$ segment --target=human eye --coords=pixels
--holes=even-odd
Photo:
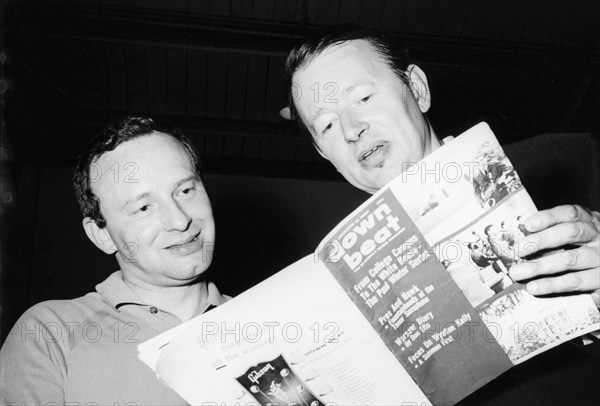
[[[374,94],[370,94],[365,96],[359,99],[359,103],[363,103],[362,104],[366,103],[372,99],[373,95]]]
[[[323,129],[322,128],[321,134],[325,134],[331,130],[333,126],[333,122],[328,122],[330,123],[327,123]]]
[[[181,194],[185,196],[189,196],[193,195],[196,189],[194,186],[184,188],[181,192]]]
[[[322,136],[325,135],[331,131],[334,127],[336,123],[336,119],[333,119],[328,121],[320,128],[322,128],[320,133]]]
[[[196,182],[192,182],[190,183],[185,185],[180,189],[179,190],[177,194],[184,197],[190,196],[194,194],[197,188],[197,186]]]
[[[145,214],[149,212],[151,208],[151,204],[147,203],[139,205],[135,209],[134,207],[133,214],[136,215],[141,215]]]

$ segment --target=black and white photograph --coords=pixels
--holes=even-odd
[[[489,128],[485,123],[475,126],[455,140],[418,163],[409,166],[391,185],[391,189],[396,191],[403,206],[425,236],[429,243],[433,244],[444,239],[458,228],[481,217],[522,188],[522,184],[516,171],[497,141],[477,132],[479,128]],[[468,135],[469,139],[463,139]]]
[[[320,372],[335,389],[325,400],[316,392],[310,402],[346,404],[456,404],[460,406],[595,404],[600,397],[600,323],[591,323],[600,311],[600,1],[592,0],[0,0],[0,406],[31,405],[150,405],[223,404],[217,373],[182,393],[178,383],[167,383],[155,368],[188,328],[215,314],[233,314],[249,326],[257,321],[256,305],[243,300],[244,294],[268,285],[276,293],[298,292],[278,276],[288,268],[309,270],[302,294],[261,308],[260,320],[277,325],[285,308],[287,321],[319,319],[307,302],[327,303],[332,329],[347,321],[369,327],[371,342],[356,344],[360,350],[321,358]],[[334,281],[316,251],[325,237],[364,203],[394,182],[403,182],[416,173],[433,180],[399,195],[401,209],[380,210],[357,220],[341,242],[349,262],[377,253],[379,260],[345,291]],[[493,301],[517,286],[530,296],[501,299],[520,303],[557,298],[554,315],[525,348],[477,335],[472,358],[454,349],[463,344],[469,321],[484,326],[474,309],[490,308],[481,318],[501,324],[506,303]],[[348,296],[361,294],[370,306],[386,294],[391,308],[372,320],[355,310]],[[484,125],[498,142],[468,144],[449,154],[465,134]],[[407,286],[407,273],[416,270],[445,277],[425,286]],[[363,365],[375,352],[385,367],[376,373],[344,369],[345,362]],[[437,319],[440,296],[448,301],[448,320]],[[383,342],[376,326],[388,328],[394,347]],[[139,347],[150,342],[158,344],[142,362]],[[318,330],[313,322],[298,340],[306,343]],[[407,246],[425,236],[427,251]],[[531,247],[531,256],[521,256],[518,240]],[[452,354],[461,362],[442,363],[441,353]],[[401,236],[396,242],[385,239],[393,232]],[[192,365],[201,365],[207,358],[189,360]],[[417,172],[427,156],[431,165]],[[410,374],[419,366],[419,380]],[[454,246],[459,258],[448,256]],[[393,355],[402,348],[405,359]],[[208,344],[194,337],[194,345]]]
[[[514,281],[509,274],[510,268],[517,263],[525,261],[519,251],[524,249],[519,243],[525,237],[520,221],[530,215],[532,210],[529,196],[524,190],[515,194],[484,217],[469,225],[447,239],[440,242],[436,247],[436,253],[470,302],[475,307],[512,285]]]
[[[491,334],[496,338],[511,360],[516,363],[522,362],[534,355],[536,351],[546,345],[550,345],[564,336],[576,333],[577,329],[574,325],[579,325],[583,328],[590,323],[594,324],[600,322],[599,318],[594,314],[591,319],[585,320],[581,317],[590,311],[583,308],[574,312],[555,307],[544,308],[547,304],[544,300],[534,297],[521,288],[515,287],[509,290],[506,295],[501,296],[478,309],[479,314],[488,327]],[[534,302],[546,315],[537,321],[529,312],[524,311],[524,307],[532,305]]]
[[[470,180],[473,185],[473,190],[477,199],[482,207],[492,207],[500,202],[521,186],[520,180],[515,170],[507,160],[506,156],[500,149],[487,145],[483,145],[475,157],[475,160],[478,164]]]

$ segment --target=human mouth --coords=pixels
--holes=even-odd
[[[361,152],[359,156],[359,163],[364,167],[371,167],[380,166],[383,162],[385,158],[386,154],[385,153],[387,149],[387,142],[379,142],[370,145],[367,149]]]
[[[200,239],[201,231],[194,235],[193,235],[186,239],[168,246],[164,249],[170,250],[172,252],[180,254],[188,254],[196,251],[202,247],[202,240]]]

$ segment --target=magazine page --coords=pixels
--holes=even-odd
[[[408,163],[403,173],[356,210],[321,242],[317,254],[388,347],[434,404],[446,404],[458,401],[515,364],[564,341],[599,328],[598,311],[588,295],[536,299],[508,277],[507,270],[518,260],[515,241],[524,230],[519,221],[535,211],[535,207],[488,126],[481,123],[417,163]]]
[[[140,346],[140,358],[148,360],[159,359],[153,366],[159,378],[192,404],[231,404],[246,405],[291,404],[316,406],[325,404],[368,405],[431,404],[409,375],[396,360],[324,266],[312,255],[306,257],[227,303],[186,323],[185,331],[173,339],[167,335]]]
[[[294,264],[227,303],[139,346],[140,358],[156,371],[159,378],[193,404],[208,402],[223,404],[375,404],[454,404],[511,367],[559,343],[599,328],[600,316],[588,294],[548,298],[534,298],[508,276],[508,268],[519,260],[516,241],[524,230],[519,221],[537,210],[487,124],[481,123],[419,162],[408,164],[403,173],[350,214],[321,243],[314,254]]]
[[[192,325],[195,319],[192,319],[173,328],[157,336],[138,345],[138,358],[156,372],[156,366],[164,348],[180,334]]]
[[[317,251],[322,261],[397,359],[412,376],[433,404],[453,404],[509,369],[512,364],[446,269],[389,188],[385,188],[362,205],[324,240]]]
[[[514,168],[486,123],[480,123],[406,171],[390,187],[436,254],[510,359],[512,363],[517,364],[572,338],[600,329],[600,315],[589,294],[538,298],[528,293],[522,284],[514,282],[507,273],[513,264],[520,262],[519,249],[527,253],[528,247],[519,247],[518,240],[527,233],[521,222],[537,210]]]

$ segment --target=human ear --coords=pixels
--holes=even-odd
[[[286,120],[292,120],[291,116],[291,112],[290,107],[286,106],[287,107],[282,108],[279,113],[282,118]]]
[[[83,220],[83,227],[89,239],[101,250],[107,254],[112,254],[116,252],[117,248],[112,239],[106,227],[100,228],[94,220],[89,217],[85,217]]]
[[[422,113],[426,113],[429,109],[431,104],[431,95],[429,90],[427,78],[425,74],[417,65],[412,64],[408,66],[407,73],[408,78],[410,82],[412,92],[417,102]]]

